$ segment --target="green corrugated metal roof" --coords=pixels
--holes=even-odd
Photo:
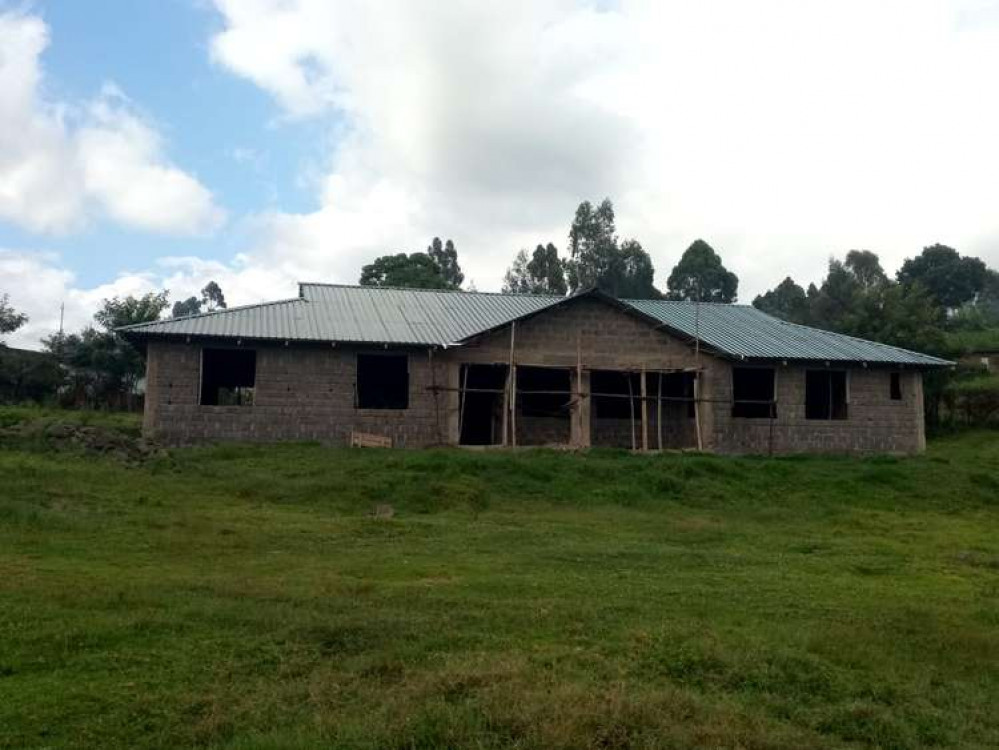
[[[305,341],[450,346],[482,331],[497,327],[557,303],[564,298],[557,297],[313,284],[300,284],[300,298],[243,307],[125,327],[119,330],[130,336],[190,336]]]
[[[784,321],[769,315],[751,306],[652,300],[625,300],[629,306],[658,321],[668,328],[692,338],[698,336],[703,343],[725,355],[741,359],[765,359],[883,363],[934,367],[950,365],[949,361],[900,348]]]
[[[469,338],[570,300],[564,297],[368,287],[302,283],[298,298],[125,327],[119,330],[130,337],[215,337],[297,341],[454,346]],[[781,321],[749,306],[648,300],[614,300],[598,292],[590,292],[689,339],[698,336],[705,347],[732,358],[752,360],[795,360],[885,363],[930,367],[949,365],[948,361],[902,349]]]

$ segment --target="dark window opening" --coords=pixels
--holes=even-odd
[[[256,354],[255,350],[233,349],[202,349],[202,361],[200,405],[238,406],[252,405],[254,401]]]
[[[648,373],[648,397],[653,400],[649,404],[655,406],[655,400],[661,396],[664,406],[684,407],[684,412],[688,418],[694,419],[695,415],[694,390],[694,372],[677,372],[673,373]]]
[[[568,417],[570,411],[571,391],[570,372],[565,369],[534,367],[518,367],[516,371],[517,377],[517,409],[519,414],[530,417]]]
[[[502,426],[504,395],[506,384],[508,367],[504,365],[467,365],[462,365],[459,375],[460,390],[459,407],[459,443],[463,445],[496,445],[502,443]]]
[[[902,400],[901,378],[900,373],[894,372],[890,374],[890,400]]]
[[[357,354],[356,390],[356,408],[367,409],[407,409],[409,404],[409,376],[408,355]]]
[[[640,374],[621,371],[592,371],[590,385],[592,395],[591,399],[594,417],[600,419],[629,419],[640,414],[641,404],[641,395]]]
[[[805,415],[807,419],[828,420],[843,420],[847,418],[847,398],[846,371],[806,371],[805,404]]]
[[[776,418],[775,389],[775,370],[771,368],[752,368],[736,367],[732,369],[733,377],[733,397],[732,416],[740,418]]]

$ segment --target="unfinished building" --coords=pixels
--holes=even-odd
[[[298,298],[125,327],[119,332],[145,349],[147,360],[145,433],[172,444],[212,440],[309,440],[416,447],[437,445],[615,447],[643,450],[695,449],[725,453],[855,452],[916,453],[925,447],[921,373],[952,363],[923,354],[781,321],[748,306],[649,300],[620,300],[595,290],[566,297],[400,289],[302,283]]]

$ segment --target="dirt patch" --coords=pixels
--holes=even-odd
[[[104,455],[126,463],[139,463],[165,454],[164,448],[151,440],[127,434],[121,431],[104,427],[82,425],[60,422],[53,423],[41,422],[25,422],[0,429],[0,444],[26,448],[34,446],[49,450],[70,451]]]

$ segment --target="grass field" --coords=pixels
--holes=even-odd
[[[227,446],[179,450],[135,468],[104,458],[9,444],[0,449],[0,748],[215,748],[894,748],[999,746],[999,434],[973,433],[936,440],[920,459],[731,458],[593,453],[333,450],[313,445]],[[5,410],[0,425],[40,416],[23,410]],[[371,516],[380,503],[393,506],[393,518]],[[112,427],[135,429],[119,416]]]

